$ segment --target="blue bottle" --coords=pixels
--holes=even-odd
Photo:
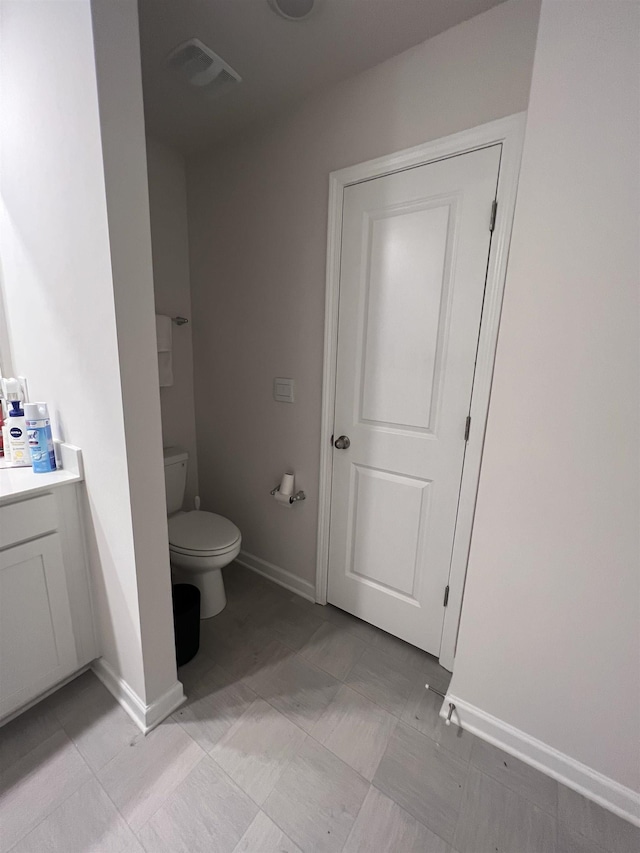
[[[31,455],[32,466],[34,473],[46,473],[56,470],[55,454],[47,403],[24,403],[24,413],[28,443]]]

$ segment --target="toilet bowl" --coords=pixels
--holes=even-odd
[[[164,455],[170,558],[172,578],[175,583],[189,583],[199,588],[201,595],[201,619],[209,618],[219,613],[226,606],[226,597],[221,570],[236,558],[241,549],[241,532],[229,519],[217,514],[198,510],[183,513],[182,506],[186,481],[188,454],[180,448],[165,448]]]
[[[241,545],[241,535],[239,530],[231,521],[217,514],[196,510],[191,512],[180,512],[168,519],[170,559],[174,581],[182,583],[190,583],[198,587],[201,593],[201,618],[209,618],[220,612],[227,605],[221,569],[233,561],[240,551]]]

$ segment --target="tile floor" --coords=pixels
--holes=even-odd
[[[0,730],[0,852],[115,853],[245,852],[368,853],[627,853],[640,850],[639,830],[495,748],[438,720],[439,699],[424,690],[425,680],[445,690],[449,676],[431,657],[336,609],[315,606],[235,565],[225,571],[229,603],[221,615],[202,623],[201,652],[180,673],[190,700],[145,739],[92,673],[86,673]]]

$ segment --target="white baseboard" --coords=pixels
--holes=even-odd
[[[241,551],[236,560],[239,564],[261,575],[308,600],[315,602],[315,585],[298,577],[275,565],[253,555],[245,551]]]
[[[95,674],[115,698],[144,734],[148,733],[182,705],[185,700],[182,684],[178,681],[167,691],[150,705],[146,705],[137,694],[122,678],[117,675],[109,664],[103,658],[99,658],[91,665]]]
[[[535,738],[453,695],[447,694],[439,716],[446,717],[451,703],[455,705],[452,722],[546,774],[635,825],[640,826],[640,795],[632,790]]]

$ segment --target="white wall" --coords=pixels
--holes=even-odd
[[[145,135],[137,4],[136,0],[91,0],[110,243],[128,469],[146,693],[152,700],[175,686],[175,658],[160,409]]]
[[[527,106],[539,4],[511,0],[307,101],[300,109],[188,163],[189,238],[194,322],[194,351],[200,485],[204,506],[229,516],[241,527],[245,550],[313,584],[315,575],[328,187],[330,171],[411,146],[523,110]],[[291,466],[309,499],[286,512],[268,495],[282,472]],[[292,376],[296,382],[296,402],[292,405],[272,401],[272,379],[277,376]]]
[[[544,1],[534,67],[523,162],[460,633],[451,693],[634,791],[640,791],[640,731],[639,380],[638,359],[640,186],[638,164],[640,7],[634,3]]]
[[[91,9],[88,0],[25,3],[5,0],[2,6],[2,235],[1,240],[2,280],[13,369],[28,378],[32,398],[50,401],[56,435],[82,447],[85,468],[85,510],[101,652],[109,664],[147,704],[176,683],[173,645],[165,513],[162,497],[162,470],[158,391],[149,378],[155,367],[155,340],[143,130],[141,120],[136,11],[134,3],[104,4],[96,24],[97,43],[116,37],[117,51],[98,57],[101,102],[99,111]],[[119,72],[127,76],[126,86],[116,77]]]
[[[190,320],[189,324],[178,327],[174,325],[172,338],[174,385],[160,389],[163,444],[167,446],[180,445],[189,452],[189,465],[185,501],[186,506],[191,507],[198,488],[193,375],[192,321],[187,220],[186,171],[183,157],[154,138],[147,137],[147,157],[155,303],[156,313],[171,316],[184,316]]]

